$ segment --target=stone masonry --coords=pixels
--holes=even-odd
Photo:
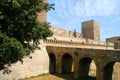
[[[67,30],[59,28],[53,27],[51,27],[50,30],[53,31],[54,35],[53,33],[53,36],[59,36],[70,37],[74,37],[74,32],[72,31]],[[78,38],[82,38],[82,34],[77,32],[76,33],[76,37]]]
[[[78,78],[82,76],[88,76],[89,74],[89,67],[91,63],[92,59],[95,63],[96,67],[96,76],[97,80],[112,80],[113,70],[114,65],[117,61],[118,62],[120,63],[120,50],[114,50],[98,49],[94,49],[82,48],[63,46],[54,46],[56,44],[54,43],[53,42],[52,46],[46,44],[47,46],[47,50],[49,54],[50,60],[51,60],[50,63],[51,67],[50,68],[52,71],[49,72],[55,72],[60,74],[63,73],[68,73],[73,72],[73,74],[74,78]],[[117,68],[119,68],[118,66]],[[117,80],[119,80],[118,78]]]
[[[10,65],[12,66],[6,67],[6,69],[0,70],[0,80],[17,80],[23,78],[27,78],[28,76],[28,78],[32,76],[36,76],[40,74],[47,73],[49,73],[49,59],[48,54],[46,48],[43,44],[44,43],[43,40],[40,40],[40,44],[39,47],[42,48],[38,50],[38,49],[33,52],[35,53],[32,53],[28,56],[27,56],[22,59],[23,61],[23,63],[19,61],[13,64]],[[8,71],[9,73],[6,72]]]
[[[116,49],[120,49],[120,36],[116,36],[118,37],[107,38],[106,41],[107,42],[113,43],[114,45],[115,50]]]
[[[41,12],[38,12],[38,19],[40,22],[44,22],[47,21],[47,12],[45,10]],[[49,1],[47,0],[42,0],[46,3]]]
[[[74,31],[70,31],[62,29],[52,27],[50,28],[53,32],[55,34],[51,37],[49,37],[45,40],[40,40],[40,46],[39,44],[40,49],[39,50],[35,50],[33,54],[32,52],[28,57],[24,57],[23,59],[23,63],[19,62],[19,61],[13,64],[10,65],[12,66],[5,68],[7,69],[0,70],[0,80],[17,80],[21,78],[31,77],[32,76],[36,76],[40,74],[52,72],[50,73],[58,73],[60,74],[65,72],[66,73],[73,72],[73,74],[74,78],[78,78],[82,76],[88,76],[89,70],[89,68],[91,61],[94,61],[96,66],[96,76],[97,80],[112,80],[113,69],[114,65],[116,62],[120,63],[120,50],[116,49],[114,49],[114,45],[112,43],[108,42],[104,42],[100,41],[100,34],[99,23],[94,20],[89,20],[91,21],[86,21],[82,23],[82,33],[76,33],[77,37],[73,36]],[[46,11],[42,11],[44,12],[38,13],[38,20],[41,22],[45,22],[47,19],[47,15]],[[44,2],[47,2],[47,0],[44,0]],[[8,71],[6,74],[6,70]]]
[[[88,21],[82,22],[82,33],[84,38],[89,38],[94,40],[98,40],[99,42],[100,38],[100,34],[99,23],[94,20],[92,20]]]
[[[86,21],[81,23],[82,25],[82,33],[76,32],[76,37],[79,38],[84,38],[91,39],[96,41],[100,41],[100,26],[98,22],[94,20],[88,20],[90,21]],[[71,37],[75,37],[73,34],[75,33],[72,31],[62,29],[54,27],[51,27],[50,30],[52,30],[54,34],[53,36],[58,36]]]

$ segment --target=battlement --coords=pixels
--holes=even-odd
[[[58,28],[52,27],[49,29],[53,31],[54,35],[52,36],[56,35],[54,36],[59,36],[72,37],[82,38],[86,38],[94,40],[100,41],[100,31],[99,27],[100,29],[99,24],[97,21],[93,20],[88,20],[90,21],[86,21],[81,23],[82,25],[82,33],[76,32],[71,31]]]
[[[71,37],[75,37],[74,34],[74,32],[72,31],[67,30],[59,28],[53,27],[51,27],[50,30],[53,31],[54,34],[52,35],[56,36],[60,36]],[[82,34],[77,32],[75,33],[77,38],[82,38]]]

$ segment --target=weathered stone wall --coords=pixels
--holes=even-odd
[[[45,11],[44,11],[37,13],[38,15],[38,17],[37,17],[40,22],[44,22],[47,21],[47,12]]]
[[[117,37],[107,38],[106,41],[108,44],[110,42],[114,44],[114,48],[116,49],[120,49],[120,36]]]
[[[92,20],[88,21],[82,22],[82,30],[83,38],[89,38],[95,40],[100,40],[100,32],[99,23],[94,20]]]
[[[41,12],[36,13],[38,14],[38,17],[37,17],[40,22],[44,22],[47,21],[47,12],[45,10]],[[42,0],[46,3],[49,1],[47,0]]]
[[[19,61],[16,63],[12,64],[9,68],[9,70],[10,70],[12,71],[8,74],[4,73],[4,70],[1,70],[0,73],[0,80],[18,80],[20,78],[24,78],[34,76],[36,76],[40,74],[47,73],[49,72],[49,59],[48,54],[46,50],[46,48],[43,44],[42,46],[43,42],[41,40],[41,44],[39,45],[41,49],[39,50],[35,50],[35,52],[29,56],[33,57],[32,58],[26,57],[23,59],[23,63],[19,62]]]
[[[73,75],[76,79],[77,78],[81,76],[87,76],[89,73],[88,74],[89,70],[89,64],[91,64],[87,61],[92,60],[95,62],[96,70],[97,68],[96,72],[96,76],[97,80],[112,80],[112,72],[114,65],[112,65],[116,62],[119,62],[120,64],[120,50],[111,50],[95,49],[90,49],[78,48],[62,47],[51,46],[47,46],[47,49],[48,53],[53,53],[55,55],[56,61],[56,71],[57,73],[61,73],[63,72],[62,63],[63,63],[62,59],[66,54],[71,56],[73,60],[74,66]],[[118,78],[117,80],[119,80]]]
[[[54,35],[59,36],[72,37],[74,37],[74,32],[72,31],[62,29],[53,27],[51,27],[50,30],[52,30],[54,34]],[[76,37],[81,38],[82,38],[82,34],[77,32],[76,33]]]
[[[62,46],[62,44],[66,46],[68,46],[68,45],[73,47],[74,46],[78,46],[76,47],[81,46],[83,48],[86,44],[86,48],[94,48],[92,47],[96,48],[109,49],[114,49],[114,44],[112,43],[107,43],[102,41],[98,41],[90,39],[84,38],[71,37],[57,36],[54,35],[54,36],[47,38],[48,42],[50,42],[54,44],[57,44],[58,46]]]

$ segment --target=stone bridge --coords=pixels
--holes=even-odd
[[[104,46],[106,45],[97,44],[99,45],[93,44],[89,44],[77,43],[68,41],[64,42],[66,41],[49,40],[45,40],[45,45],[50,58],[50,71],[51,73],[55,72],[60,74],[62,73],[66,73],[73,72],[73,76],[74,78],[78,78],[82,76],[89,76],[89,70],[91,61],[94,61],[96,66],[96,76],[97,80],[112,80],[113,67],[116,62],[120,62],[120,50],[118,50],[112,49],[112,46],[108,45]]]

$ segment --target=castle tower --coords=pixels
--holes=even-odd
[[[99,27],[100,29],[99,25],[100,27],[99,23],[94,20],[92,20],[88,21],[82,22],[82,30],[83,38],[89,38],[94,40],[98,40],[99,42],[100,38],[100,31]]]
[[[47,12],[45,11],[41,11],[43,12],[39,12],[38,15],[38,19],[40,22],[44,22],[47,21]],[[43,0],[43,2],[47,3],[49,1],[47,0]]]

